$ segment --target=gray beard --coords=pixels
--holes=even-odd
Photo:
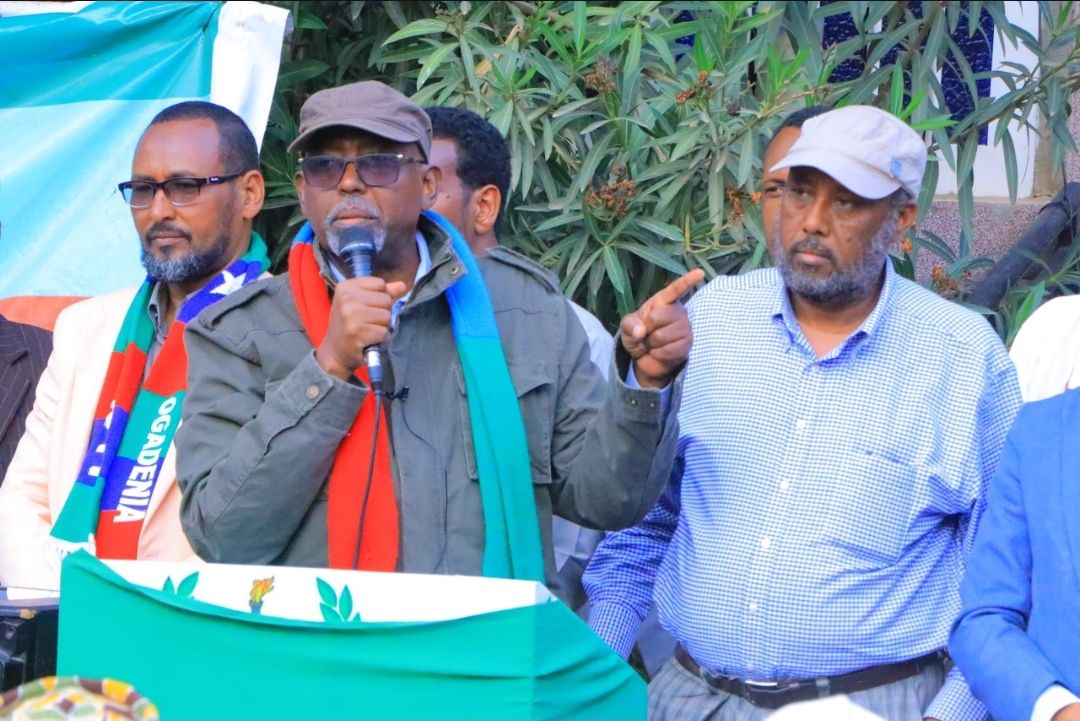
[[[893,209],[886,218],[861,257],[846,269],[838,269],[826,278],[801,273],[793,266],[791,258],[784,250],[780,237],[779,219],[772,238],[772,251],[785,285],[791,292],[825,308],[837,309],[847,307],[873,294],[877,287],[890,246],[895,236],[900,209]],[[801,242],[813,248],[821,248],[819,241],[813,237]]]
[[[141,261],[149,277],[157,282],[170,283],[188,282],[207,278],[217,271],[228,251],[230,237],[223,235],[218,237],[213,246],[204,251],[188,253],[177,258],[158,258],[148,253],[144,244],[142,251]]]
[[[348,209],[372,210],[373,206],[358,202],[352,198],[345,198],[333,206],[327,214],[325,224],[327,245],[333,256],[337,259],[341,245],[341,233],[334,227],[333,222],[339,214]],[[372,240],[376,253],[380,252],[385,244],[386,230],[382,224],[381,215],[376,227],[372,229]]]

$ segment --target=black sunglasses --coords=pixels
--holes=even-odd
[[[118,184],[118,188],[126,202],[133,208],[145,208],[150,206],[158,189],[162,189],[170,203],[175,206],[187,205],[196,201],[203,185],[219,185],[242,176],[244,172],[202,178],[186,177],[171,178],[165,181],[130,180]]]
[[[300,159],[299,168],[306,184],[318,189],[330,189],[338,186],[348,165],[353,164],[361,182],[370,187],[387,187],[397,182],[402,165],[406,163],[421,163],[425,161],[398,154],[368,154],[350,158],[326,155],[308,156]]]

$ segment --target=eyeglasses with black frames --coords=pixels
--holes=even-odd
[[[353,164],[361,182],[370,187],[384,187],[392,185],[397,182],[403,163],[421,163],[425,161],[398,154],[367,154],[350,158],[319,155],[300,158],[299,165],[305,183],[317,189],[331,189],[336,187],[340,182],[348,165]]]
[[[198,199],[202,187],[208,185],[219,185],[243,176],[244,172],[200,178],[188,177],[178,177],[159,182],[144,180],[130,180],[118,184],[118,188],[126,202],[133,208],[140,209],[150,207],[158,189],[163,190],[170,203],[175,206],[189,205]]]

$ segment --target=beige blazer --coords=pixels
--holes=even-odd
[[[113,346],[136,289],[128,289],[84,300],[63,310],[55,325],[53,352],[40,379],[34,407],[0,490],[0,585],[55,589],[59,587],[59,569],[45,543],[53,523],[63,506],[80,469],[88,443],[94,415]],[[175,483],[175,450],[170,446],[150,502],[138,545],[138,558],[160,560],[196,560],[179,524],[180,493]]]

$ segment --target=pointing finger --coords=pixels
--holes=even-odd
[[[697,284],[703,280],[705,276],[703,269],[693,269],[674,281],[654,295],[653,299],[658,302],[669,305],[676,303],[677,301]]]

